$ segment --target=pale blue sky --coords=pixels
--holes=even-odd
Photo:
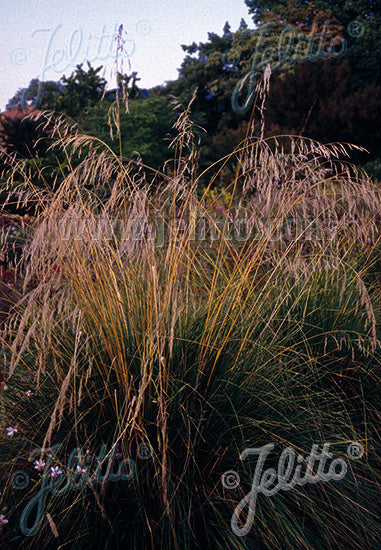
[[[124,68],[126,72],[137,71],[140,78],[139,86],[148,88],[177,78],[179,68],[185,54],[180,45],[206,41],[208,31],[221,35],[225,22],[229,21],[233,31],[237,30],[242,16],[251,27],[252,21],[244,0],[147,0],[143,3],[136,0],[27,0],[0,0],[0,19],[1,23],[0,46],[0,63],[2,79],[0,90],[0,110],[4,110],[6,103],[19,88],[27,86],[32,78],[58,81],[63,74],[70,75],[76,64],[92,60],[92,67],[104,66],[106,79],[112,84],[112,75],[115,71],[115,43],[112,38],[119,24],[123,24],[126,33]]]

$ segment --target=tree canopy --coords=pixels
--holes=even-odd
[[[345,26],[351,21],[358,18],[365,18],[380,17],[381,11],[381,6],[379,0],[355,0],[351,1],[345,0],[300,0],[296,2],[291,0],[244,0],[247,6],[255,24],[260,24],[271,18],[277,17],[282,20],[295,25],[299,24],[312,25],[313,18],[318,16],[323,17],[333,18]]]
[[[7,105],[12,106],[23,102],[41,108],[63,112],[77,120],[86,132],[101,138],[117,151],[118,145],[111,138],[107,121],[110,105],[126,90],[129,97],[129,113],[122,113],[120,122],[123,138],[123,154],[129,155],[140,152],[144,162],[158,168],[168,157],[166,137],[175,119],[169,100],[173,95],[185,106],[197,88],[196,99],[192,105],[192,119],[208,131],[202,135],[201,165],[207,165],[230,151],[244,135],[252,104],[247,101],[249,108],[245,109],[245,93],[250,100],[250,88],[260,78],[266,64],[270,63],[272,71],[265,112],[267,135],[278,133],[301,133],[324,142],[344,140],[369,148],[373,162],[381,156],[380,142],[381,50],[380,3],[373,0],[340,1],[324,0],[305,1],[277,0],[244,0],[257,27],[252,29],[243,19],[235,32],[227,21],[220,34],[210,32],[206,41],[182,46],[185,55],[177,79],[149,91],[139,90],[137,73],[117,76],[117,90],[106,91],[106,81],[101,75],[102,67],[94,68],[89,64],[87,70],[80,64],[69,77],[64,76],[59,82],[43,82],[33,79],[27,88],[17,92]]]
[[[381,4],[379,0],[336,0],[301,0],[297,2],[290,0],[245,0],[255,24],[259,25],[271,21],[276,21],[291,25],[308,32],[314,30],[314,25],[329,22],[329,26],[346,40],[347,47],[346,58],[350,65],[352,72],[356,74],[355,81],[357,88],[372,84],[381,85]]]

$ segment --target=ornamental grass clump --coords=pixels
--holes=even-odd
[[[84,155],[55,193],[41,195],[40,215],[19,267],[24,272],[24,293],[2,332],[2,406],[1,485],[2,539],[23,548],[64,546],[79,548],[261,548],[265,549],[372,548],[381,534],[376,515],[379,459],[376,452],[379,441],[376,385],[379,380],[379,282],[374,273],[373,241],[377,243],[376,201],[379,192],[366,178],[336,171],[330,148],[290,137],[291,151],[285,156],[270,151],[262,139],[250,137],[211,170],[210,188],[226,162],[236,162],[237,176],[230,189],[231,204],[218,224],[197,191],[197,150],[188,107],[180,116],[173,141],[174,159],[155,175],[156,189],[147,183],[147,167],[117,156],[97,139],[64,129],[63,118],[56,125],[62,136],[54,143],[69,155]],[[276,468],[280,454],[287,446],[293,448],[304,466],[314,444],[321,448],[329,442],[332,454],[349,464],[344,478],[307,484],[266,497],[258,494],[254,520],[245,536],[238,536],[230,526],[234,510],[251,489],[256,460],[238,460],[244,449],[275,445],[264,466]],[[352,233],[324,233],[318,244],[312,240],[308,249],[301,238],[273,240],[286,217],[300,210],[315,219],[321,214],[306,203],[318,199],[332,215],[344,199],[355,220]],[[237,242],[234,223],[241,216],[250,221],[258,204],[273,218],[269,231],[257,231]],[[365,450],[360,460],[351,460],[346,453],[351,442],[359,442]],[[232,470],[240,473],[240,481],[229,491],[221,476]],[[268,181],[282,181],[278,190],[254,174],[267,163]],[[241,529],[250,510],[245,508],[237,524]],[[355,210],[355,191],[362,206]],[[362,234],[372,245],[364,249]],[[246,196],[251,185],[258,195]],[[324,157],[328,172],[321,165],[319,155]],[[18,430],[7,437],[6,427]]]

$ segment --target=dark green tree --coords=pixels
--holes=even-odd
[[[117,84],[120,92],[122,96],[127,92],[129,98],[133,99],[139,97],[139,89],[136,83],[142,78],[137,77],[138,72],[134,71],[130,75],[118,73],[117,78]]]
[[[95,69],[87,61],[88,67],[87,72],[82,68],[82,64],[76,66],[76,70],[68,77],[64,76],[60,79],[63,85],[63,91],[54,99],[49,107],[54,110],[63,112],[75,119],[84,117],[88,109],[95,106],[102,98],[107,83],[105,79],[97,74],[101,71],[102,67]]]
[[[320,14],[334,18],[344,26],[350,22],[360,17],[366,19],[373,17],[380,17],[381,13],[381,5],[379,0],[357,0],[353,1],[341,0],[300,0],[296,2],[291,0],[244,0],[253,18],[255,24],[260,24],[271,18],[277,17],[282,20],[295,25],[299,24],[312,25],[314,18]]]
[[[240,22],[239,29],[237,30],[242,31],[248,29],[248,26],[246,22],[242,17]]]
[[[8,154],[13,155],[18,159],[23,158],[34,158],[46,156],[47,149],[50,144],[50,132],[43,128],[44,122],[42,119],[36,120],[33,117],[27,116],[11,118],[3,115],[0,119],[0,148]]]
[[[101,100],[107,83],[105,79],[98,74],[103,69],[100,67],[94,69],[88,62],[88,68],[87,72],[82,68],[82,64],[76,66],[76,69],[69,77],[63,76],[59,82],[48,81],[43,83],[37,79],[32,79],[28,87],[20,90],[8,101],[7,108],[18,105],[21,109],[31,105],[39,109],[53,110],[63,112],[74,118],[78,118],[86,113],[86,109],[93,107]]]
[[[183,104],[187,104],[190,100],[195,89],[197,88],[197,97],[193,108],[195,121],[211,133],[217,131],[221,118],[227,111],[231,110],[230,103],[231,93],[237,78],[237,70],[236,66],[239,60],[239,55],[232,50],[236,33],[231,32],[230,26],[227,22],[224,27],[222,37],[215,33],[208,33],[208,42],[196,44],[194,41],[190,46],[182,45],[182,49],[187,53],[179,71],[179,78],[166,86],[165,92],[174,95],[180,99]],[[240,32],[246,34],[243,28]]]
[[[324,142],[335,141],[349,142],[367,148],[374,158],[381,154],[381,140],[380,107],[381,87],[371,84],[362,89],[354,90],[353,76],[347,60],[340,64],[323,60],[312,63],[298,64],[294,70],[284,74],[276,74],[272,80],[266,111],[266,121],[269,132],[281,134],[288,133],[302,134]],[[355,153],[352,158],[363,161],[369,160],[368,155]]]
[[[38,109],[46,109],[53,104],[56,99],[63,91],[63,83],[51,81],[42,82],[37,79],[32,79],[30,82],[28,87],[19,89],[13,97],[8,102],[5,109],[9,109],[18,105],[21,109],[25,109],[28,106],[32,106]]]
[[[345,57],[349,62],[351,70],[355,75],[354,83],[358,89],[373,83],[377,85],[381,85],[381,2],[377,0],[357,0],[353,1],[343,0],[301,0],[297,2],[290,0],[244,0],[256,25],[272,21],[276,21],[291,25],[308,32],[314,31],[314,25],[321,26],[325,21],[329,22],[329,28],[346,40],[347,50]]]
[[[172,126],[176,119],[176,114],[167,98],[163,95],[159,96],[153,95],[145,99],[134,99],[128,101],[128,113],[121,105],[120,110],[120,125],[122,140],[123,157],[127,158],[136,157],[136,152],[140,154],[145,165],[157,169],[172,155],[168,148],[169,142],[168,135],[173,134]],[[111,137],[109,122],[109,110],[110,104],[106,102],[100,102],[89,112],[82,125],[82,129],[87,133],[99,137],[113,149],[115,153],[119,155],[119,146],[115,126],[113,130],[113,137]]]

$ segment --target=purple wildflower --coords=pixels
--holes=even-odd
[[[57,466],[50,468],[51,473],[51,477],[57,477],[62,474],[62,470]]]
[[[8,522],[8,521],[2,513],[0,516],[0,526],[6,525]]]
[[[39,471],[43,470],[45,466],[45,462],[41,459],[37,460],[35,462],[34,468],[38,470]]]

